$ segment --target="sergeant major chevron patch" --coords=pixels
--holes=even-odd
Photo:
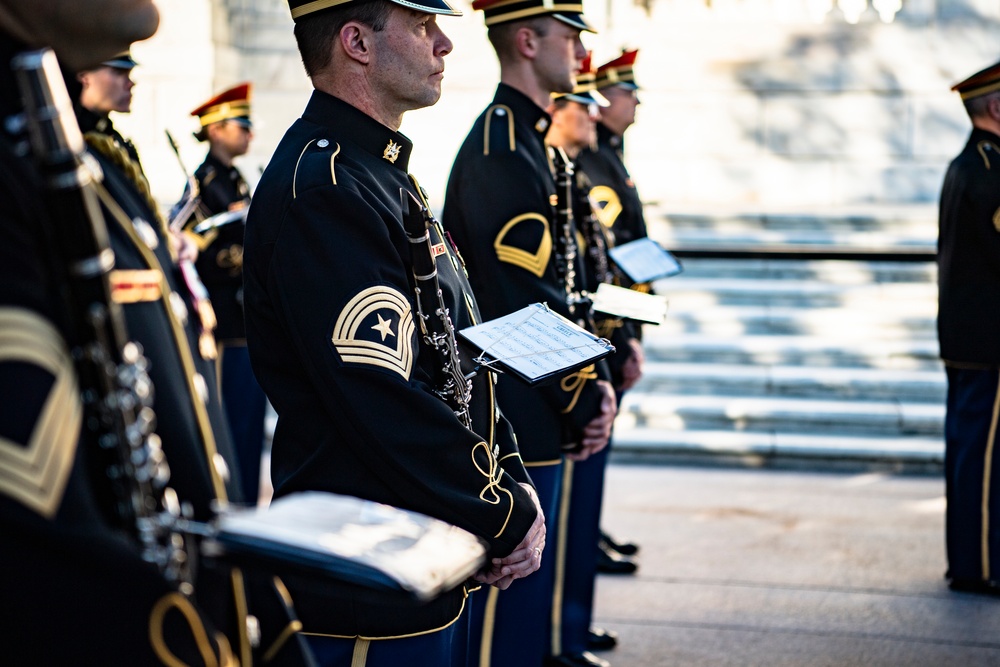
[[[388,286],[373,286],[361,291],[345,305],[337,320],[332,336],[332,343],[345,364],[369,365],[392,370],[409,381],[413,363],[412,343],[415,327],[409,302],[402,293]]]

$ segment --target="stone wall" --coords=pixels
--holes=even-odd
[[[949,85],[1000,58],[1000,0],[905,0],[893,23],[883,24],[871,7],[851,26],[835,6],[818,24],[807,12],[825,0],[713,0],[710,10],[702,0],[654,0],[649,13],[629,0],[585,0],[586,11],[602,32],[583,37],[599,63],[616,55],[622,46],[640,47],[637,76],[642,87],[638,122],[628,135],[628,160],[644,198],[665,210],[820,211],[847,207],[934,203],[946,163],[963,145],[970,124]],[[184,160],[193,171],[205,149],[189,137],[193,121],[186,114],[215,90],[247,79],[254,83],[255,144],[241,165],[253,181],[288,124],[300,113],[310,91],[291,34],[292,25],[285,0],[158,0],[163,18],[158,35],[134,50],[141,63],[133,115],[118,122],[139,144],[157,196],[166,203],[178,196],[184,180],[162,137],[165,126],[181,139]],[[410,166],[440,207],[451,161],[472,120],[490,100],[499,73],[480,18],[465,0],[459,0],[465,16],[439,19],[456,46],[448,59],[442,101],[433,108],[407,113],[402,130],[417,143]]]

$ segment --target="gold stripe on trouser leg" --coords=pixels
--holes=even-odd
[[[496,611],[500,589],[492,586],[488,588],[488,596],[485,605],[480,650],[479,667],[491,667],[491,660],[493,637],[495,629]]]
[[[252,650],[247,623],[248,611],[244,579],[240,568],[233,568],[230,573],[236,616],[236,620],[242,665],[252,665]]]
[[[553,655],[560,655],[562,651],[561,635],[562,619],[562,603],[564,591],[565,565],[567,545],[567,536],[574,461],[566,459],[563,466],[563,473],[560,508],[557,529],[558,533],[556,543],[556,557],[552,604],[552,613],[551,646]]]
[[[356,638],[355,643],[354,650],[351,663],[352,667],[365,667],[367,659],[367,656],[370,645],[370,640],[360,638]]]
[[[981,515],[982,516],[981,535],[982,580],[989,580],[991,577],[989,557],[990,559],[989,538],[990,534],[989,525],[990,516],[989,509],[992,459],[998,419],[1000,412],[1000,383],[996,390],[990,427],[984,459],[984,470]]]

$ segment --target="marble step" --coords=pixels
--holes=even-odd
[[[944,458],[944,439],[932,437],[886,437],[831,435],[784,432],[773,433],[702,430],[679,431],[647,428],[629,428],[616,425],[612,451],[614,456],[636,456],[646,459],[673,461],[739,461],[745,465],[761,465],[775,461],[822,461],[824,466],[842,464],[886,464],[900,469],[909,466],[940,469]]]
[[[746,334],[797,335],[825,336],[846,342],[875,339],[936,339],[936,304],[912,303],[906,308],[904,303],[895,303],[892,307],[871,312],[858,309],[828,308],[803,308],[764,305],[709,307],[682,298],[671,301],[666,321],[654,327],[647,327],[651,335],[660,336],[697,333],[716,336],[730,336]]]
[[[889,370],[854,368],[822,368],[798,366],[699,364],[652,362],[644,365],[644,376],[632,391],[638,397],[653,395],[701,395],[800,398],[851,400],[893,401],[944,404],[946,396],[946,378],[943,370]]]
[[[908,311],[935,312],[938,288],[932,283],[881,283],[854,285],[842,285],[812,280],[754,279],[699,277],[681,274],[672,278],[655,281],[654,286],[655,293],[667,296],[672,305],[681,309],[702,308],[733,305],[766,305],[811,308],[843,308],[847,310],[866,312]]]
[[[768,229],[720,230],[712,227],[696,228],[676,228],[668,226],[660,226],[649,235],[670,251],[682,251],[687,249],[766,248],[789,251],[795,250],[836,252],[851,249],[868,253],[917,252],[932,255],[936,251],[937,229],[933,228],[923,233],[902,235],[884,231],[841,231],[833,229],[798,229],[778,230]]]
[[[816,336],[780,336],[758,335],[709,336],[698,334],[655,334],[655,327],[646,327],[643,342],[646,359],[650,362],[716,363],[723,364],[872,368],[903,370],[932,370],[941,368],[937,340],[855,340],[846,345],[845,341]]]
[[[859,208],[834,211],[770,211],[756,212],[734,211],[712,213],[656,209],[647,211],[647,221],[653,220],[653,225],[664,224],[673,229],[709,229],[721,233],[768,231],[798,231],[808,230],[835,231],[840,233],[857,232],[883,232],[901,236],[912,236],[923,237],[935,234],[937,230],[937,211],[934,205],[891,210],[884,207],[867,209]]]
[[[623,428],[650,428],[670,431],[703,430],[851,435],[939,437],[943,435],[944,404],[877,401],[829,400],[770,397],[761,398],[738,396],[670,395],[628,392],[623,399],[618,420]]]
[[[789,259],[721,259],[691,258],[681,260],[684,269],[683,276],[690,278],[715,278],[811,280],[840,285],[869,285],[874,283],[895,282],[936,283],[937,269],[935,262],[910,262],[827,260],[806,261]]]

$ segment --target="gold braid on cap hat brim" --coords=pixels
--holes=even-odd
[[[984,95],[1000,90],[1000,81],[996,81],[987,85],[979,87],[966,91],[960,93],[960,96],[963,101],[966,100]]]
[[[199,115],[199,119],[202,127],[205,127],[211,124],[232,118],[247,117],[250,115],[250,106],[249,102],[228,102],[208,108],[204,113]]]

